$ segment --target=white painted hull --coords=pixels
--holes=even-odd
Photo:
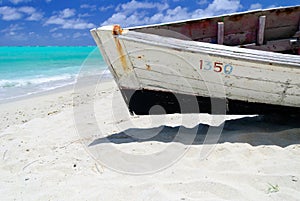
[[[253,50],[214,44],[176,39],[168,37],[163,37],[151,34],[140,33],[125,29],[121,35],[112,35],[113,27],[109,26],[91,30],[92,34],[104,57],[109,66],[110,70],[121,89],[158,91],[175,93],[198,97],[221,98],[219,99],[241,101],[246,103],[263,104],[296,108],[300,109],[300,56]],[[124,99],[128,104],[129,100]]]

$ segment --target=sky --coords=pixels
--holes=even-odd
[[[262,1],[236,0],[161,0],[157,1],[145,0],[122,0],[118,1],[102,0],[0,0],[0,46],[78,46],[95,45],[89,31],[90,29],[110,24],[119,24],[123,27],[161,23],[195,18],[199,18],[249,10],[269,8],[283,6],[291,6],[300,4],[300,0],[266,0]]]

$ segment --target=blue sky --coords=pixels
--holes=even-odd
[[[162,0],[158,1],[144,0],[122,0],[118,1],[100,0],[0,0],[0,46],[4,46],[43,45],[72,45],[76,46],[81,45],[95,45],[88,31],[92,28],[108,24],[119,24],[123,27],[157,23],[203,17],[256,9],[283,6],[299,5],[299,0],[273,0],[257,1],[235,0]]]

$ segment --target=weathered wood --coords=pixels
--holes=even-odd
[[[134,60],[133,63],[137,75],[140,79],[143,88],[155,90],[171,90],[180,93],[187,93],[197,95],[202,95],[209,96],[207,85],[211,86],[209,91],[216,94],[218,93],[218,87],[225,87],[225,91],[226,97],[236,99],[250,101],[258,100],[259,99],[265,102],[272,103],[279,103],[281,100],[281,95],[285,87],[286,79],[290,78],[297,82],[297,84],[289,84],[288,88],[294,88],[294,91],[299,91],[299,70],[297,74],[288,71],[286,75],[285,69],[281,69],[281,74],[271,69],[263,72],[256,66],[250,70],[242,64],[236,68],[239,70],[235,72],[235,75],[228,76],[223,77],[224,82],[222,83],[213,82],[213,80],[203,80],[203,78],[211,76],[214,72],[202,72],[202,77],[199,72],[195,72],[193,68],[189,68],[189,66],[184,66],[176,65],[176,58],[170,58],[170,63],[163,60],[157,60],[157,55],[152,55],[153,52],[149,52],[154,58],[143,53],[145,62],[155,61],[156,58],[157,63],[153,62],[147,64],[152,67],[150,71],[146,69],[145,63]],[[296,93],[287,91],[286,96],[295,96]],[[237,77],[236,74],[244,75],[249,77]],[[158,50],[158,54],[163,54]],[[141,67],[137,66],[138,62]],[[257,79],[252,78],[259,76]],[[294,104],[298,104],[298,102],[294,102]],[[198,80],[196,78],[198,74]]]
[[[272,104],[276,103],[281,105],[282,104],[283,105],[281,101],[280,103],[281,95],[277,94],[272,94],[264,93],[260,91],[246,91],[243,89],[237,89],[227,88],[225,93],[224,94],[219,92],[220,91],[215,91],[211,90],[211,91],[192,88],[191,87],[187,87],[187,88],[181,85],[178,85],[170,83],[167,84],[162,82],[158,83],[157,82],[152,80],[142,79],[142,83],[144,83],[145,87],[143,88],[151,90],[156,90],[169,91],[184,94],[189,94],[195,96],[200,95],[206,97],[212,97],[227,98],[235,100],[241,100],[251,102],[256,102]],[[294,101],[293,103],[289,103],[293,106],[297,106]],[[294,96],[297,97],[296,101],[300,101],[300,97]],[[160,84],[162,85],[157,85]],[[295,102],[295,97],[294,100]]]
[[[257,63],[257,60],[253,60],[252,62],[240,60],[231,61],[215,55],[207,56],[199,56],[195,53],[188,53],[186,48],[178,48],[182,50],[170,49],[166,49],[156,46],[154,52],[153,45],[157,44],[153,38],[151,43],[146,43],[141,46],[142,42],[140,39],[135,43],[133,38],[124,40],[126,49],[131,49],[130,57],[136,73],[140,80],[143,88],[158,90],[160,85],[160,90],[165,90],[169,89],[175,92],[192,94],[209,96],[206,85],[211,84],[212,88],[209,90],[214,93],[218,93],[217,87],[221,87],[223,83],[219,83],[213,82],[210,78],[214,72],[213,71],[205,72],[200,72],[195,68],[199,68],[199,59],[202,57],[211,59],[212,61],[219,61],[222,63],[231,62],[231,65],[235,66],[235,70],[234,74],[229,76],[221,75],[225,81],[224,85],[227,97],[230,98],[248,101],[263,101],[270,104],[277,104],[283,102],[281,94],[284,90],[285,79],[289,78],[298,84],[300,83],[299,77],[300,73],[300,69],[288,71],[287,68],[278,67],[283,65],[272,63]],[[172,43],[170,39],[164,39],[164,44]],[[202,78],[206,77],[207,81],[199,82],[202,73]],[[175,44],[181,46],[182,43],[172,41]],[[273,59],[277,59],[277,55],[273,55]],[[151,66],[151,71],[147,70],[148,66]],[[227,76],[230,81],[226,83]],[[187,61],[181,59],[187,57]],[[287,96],[294,95],[286,93]],[[249,56],[251,51],[247,51]],[[139,58],[139,54],[144,56]],[[150,39],[145,38],[146,42]],[[161,39],[156,38],[162,43]],[[167,57],[170,59],[162,59]],[[256,53],[261,55],[261,52]],[[235,82],[233,77],[236,77]],[[272,55],[272,53],[267,54]]]
[[[242,89],[245,91],[260,91],[264,93],[277,94],[282,94],[286,87],[287,87],[286,95],[293,95],[291,96],[297,95],[297,93],[300,89],[300,84],[293,84],[285,82],[280,82],[270,81],[251,79],[249,75],[249,78],[232,76],[228,77],[224,77],[222,82],[214,82],[214,80],[206,80],[202,78],[205,76],[209,76],[209,74],[203,75],[199,75],[198,79],[187,77],[181,76],[179,72],[171,74],[160,73],[166,70],[161,68],[159,72],[151,70],[150,72],[143,69],[136,68],[135,71],[138,77],[155,81],[158,83],[163,82],[172,83],[175,85],[179,85],[183,86],[187,88],[190,87],[203,90],[207,90],[207,86],[208,84],[212,86],[212,89],[217,88],[225,87],[226,90],[227,86],[231,88]]]
[[[147,65],[151,65],[151,71],[155,71],[163,73],[183,77],[181,78],[201,79],[200,73],[208,79],[212,76],[213,71],[199,71],[199,62],[201,58],[209,62],[213,62],[217,61],[223,63],[230,63],[234,68],[234,72],[229,77],[235,77],[238,79],[247,79],[260,80],[268,82],[280,83],[284,84],[288,78],[292,79],[291,84],[300,84],[300,79],[298,79],[300,74],[299,67],[300,68],[299,59],[297,56],[292,56],[298,58],[298,64],[296,59],[294,65],[298,65],[299,68],[289,68],[293,66],[291,65],[287,66],[287,68],[283,68],[284,65],[280,64],[276,64],[275,60],[268,60],[264,64],[258,63],[258,59],[255,59],[251,62],[238,58],[231,60],[228,58],[229,54],[224,58],[215,53],[211,56],[203,54],[199,54],[180,51],[164,49],[157,47],[154,49],[150,46],[138,47],[136,43],[127,41],[126,44],[127,49],[133,50],[130,54],[131,60],[135,68],[146,69]],[[284,56],[288,58],[286,64],[292,61],[288,55],[269,53],[265,58],[271,59],[273,54],[274,59]],[[262,54],[262,52],[254,51],[257,53]],[[237,51],[237,54],[241,55],[241,53]],[[181,59],[185,56],[186,60]],[[224,75],[223,79],[228,77]],[[139,56],[143,54],[143,58]],[[251,57],[249,52],[248,57]],[[177,43],[175,44],[179,45],[181,44]],[[162,59],[158,59],[158,58],[162,57]],[[168,59],[163,59],[167,57]],[[238,50],[238,48],[234,49]]]
[[[281,52],[295,49],[295,47],[291,44],[291,40],[293,39],[280,39],[282,40],[271,41],[267,41],[265,45],[260,45],[258,46],[255,44],[242,45],[241,47],[242,47],[259,50],[268,51],[277,52]]]
[[[224,79],[228,77],[235,77],[238,79],[249,79],[260,80],[268,82],[282,83],[284,84],[288,78],[292,79],[291,84],[300,84],[300,74],[299,69],[296,69],[288,71],[286,68],[281,68],[277,65],[270,65],[272,64],[265,65],[254,63],[250,64],[245,61],[232,61],[215,57],[205,57],[201,55],[197,56],[197,55],[193,58],[189,56],[189,61],[185,61],[181,59],[181,55],[186,54],[188,57],[188,53],[184,53],[174,52],[174,55],[178,56],[178,58],[162,52],[158,48],[157,54],[150,51],[148,55],[147,52],[141,52],[144,56],[145,60],[136,58],[140,55],[138,54],[131,54],[132,59],[132,63],[134,66],[134,68],[147,69],[147,65],[151,66],[151,70],[149,73],[153,71],[161,73],[168,75],[173,75],[178,77],[202,80],[204,76],[208,79],[211,77],[214,72],[213,69],[209,70],[204,70],[200,71],[200,58],[210,59],[208,62],[218,61],[222,63],[229,63],[234,67],[233,71],[229,76],[223,73],[219,75]],[[158,60],[157,57],[159,54],[171,57],[171,60]],[[264,68],[260,68],[262,65]]]
[[[270,41],[282,39],[292,38],[297,29],[296,26],[291,27],[287,26],[283,26],[285,27],[279,27],[269,28],[265,29],[265,41]]]
[[[290,8],[283,8],[249,12],[240,14],[159,25],[130,28],[117,35],[112,34],[113,27],[108,27],[92,30],[93,35],[121,90],[131,93],[137,90],[141,96],[138,102],[130,102],[130,95],[123,97],[129,107],[133,109],[133,104],[138,104],[138,108],[142,110],[147,97],[152,100],[154,104],[164,103],[171,112],[177,111],[176,109],[172,110],[172,106],[177,101],[169,99],[172,93],[180,95],[184,104],[189,104],[190,97],[196,97],[200,105],[210,107],[210,98],[214,99],[227,100],[227,108],[236,108],[243,107],[243,113],[250,107],[254,111],[271,112],[275,107],[277,111],[290,112],[294,106],[300,113],[300,57],[296,55],[276,53],[271,51],[289,51],[294,49],[291,40],[298,29],[299,23],[294,21],[300,17],[300,6]],[[242,45],[246,43],[255,43],[260,45],[243,45],[248,48],[241,48],[233,45]],[[193,39],[206,40],[211,43],[191,41]],[[255,105],[259,106],[261,110],[255,110]],[[275,34],[271,33],[275,30],[279,30]],[[143,98],[143,90],[150,93],[145,93]],[[159,100],[155,98],[155,91]]]
[[[297,39],[299,43],[300,37],[300,17],[299,19],[298,26],[298,30],[294,36],[296,39],[297,37]],[[297,54],[300,55],[300,46],[297,50]]]
[[[259,24],[257,36],[257,43],[258,45],[262,45],[264,42],[264,35],[266,20],[266,16],[260,16],[259,19]]]
[[[256,62],[273,63],[279,63],[282,65],[288,65],[291,67],[296,66],[300,67],[299,58],[298,56],[290,55],[277,54],[270,52],[252,50],[248,49],[240,48],[225,46],[221,46],[213,44],[181,40],[158,36],[157,35],[138,33],[139,32],[130,31],[128,34],[120,36],[123,40],[128,40],[135,41],[137,48],[140,48],[138,44],[142,42],[146,44],[154,45],[158,47],[162,47],[176,49],[179,51],[185,50],[187,51],[196,52],[209,55],[218,55],[222,57],[227,57],[231,58],[240,59],[252,60]]]
[[[224,23],[222,22],[218,22],[218,35],[217,33],[218,39],[218,44],[223,44],[224,42]]]
[[[265,26],[265,41],[288,38],[292,37],[297,30],[299,25],[298,23],[300,15],[300,6],[295,6],[297,7],[264,10],[260,11],[252,11],[238,14],[209,18],[199,19],[181,22],[163,24],[163,26],[157,25],[133,28],[132,30],[147,33],[156,34],[160,35],[162,30],[168,30],[168,37],[170,32],[178,33],[173,36],[175,38],[184,36],[195,41],[200,41],[212,43],[217,43],[217,22],[224,22],[224,44],[233,46],[252,43],[256,43],[257,39],[257,30],[258,18],[263,15],[268,17]]]
[[[281,94],[284,89],[284,87],[282,84],[273,82],[259,81],[251,79],[241,78],[237,78],[231,77],[230,79],[226,79],[223,83],[214,83],[210,81],[206,81],[202,79],[195,79],[179,77],[175,75],[164,74],[157,72],[146,72],[141,69],[136,69],[136,74],[141,78],[152,80],[157,82],[155,83],[165,82],[172,83],[179,86],[180,85],[186,87],[186,88],[191,87],[201,90],[207,90],[207,83],[217,88],[220,87],[225,87],[235,88],[252,91],[260,91],[264,93],[276,94]],[[287,92],[287,94],[294,95],[291,93]],[[265,85],[265,87],[261,88],[262,85]],[[292,88],[292,85],[288,86]],[[299,90],[299,86],[297,89]]]

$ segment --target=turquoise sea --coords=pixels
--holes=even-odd
[[[16,98],[57,88],[75,83],[78,74],[84,67],[84,72],[88,72],[92,75],[95,71],[103,70],[103,72],[107,73],[107,66],[103,60],[101,55],[96,47],[89,47],[86,46],[82,47],[0,47],[0,100]]]

